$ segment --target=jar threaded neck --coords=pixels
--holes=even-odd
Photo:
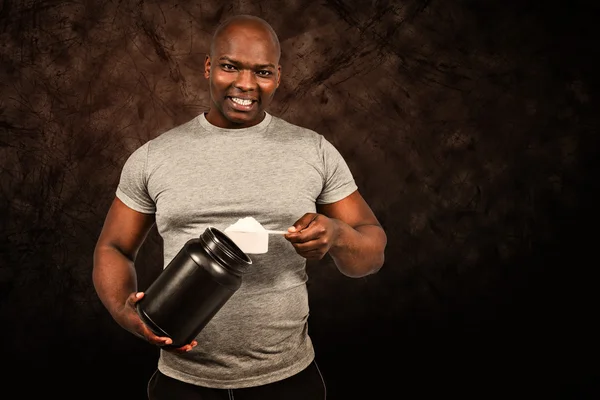
[[[245,272],[247,266],[251,265],[252,261],[247,254],[242,251],[229,237],[219,230],[213,227],[208,227],[200,237],[201,245],[217,259],[222,262],[225,267],[228,267],[238,274],[241,274]]]

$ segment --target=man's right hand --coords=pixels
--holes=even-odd
[[[169,347],[172,343],[172,339],[168,337],[157,336],[142,320],[136,310],[136,303],[140,301],[144,296],[144,292],[134,292],[129,295],[119,317],[120,325],[128,331],[152,344],[160,347],[165,350],[180,353],[184,353],[190,350],[197,345],[197,341],[194,340],[188,344],[177,348]]]

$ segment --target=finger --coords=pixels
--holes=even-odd
[[[302,231],[295,235],[291,235],[285,238],[293,244],[304,244],[310,246],[326,246],[328,240],[326,236],[327,231],[325,227],[316,223],[312,223],[311,226]]]
[[[322,243],[317,240],[309,239],[305,239],[301,237],[291,238],[290,241],[294,248],[299,252],[305,252],[309,251],[323,247]]]
[[[315,241],[322,241],[327,233],[326,227],[320,224],[315,217],[315,219],[307,228],[295,234],[286,235],[286,239],[292,243],[309,243]]]
[[[177,351],[183,352],[187,352],[192,350],[197,344],[197,342],[195,341],[191,342],[193,343],[188,344],[177,349]]]
[[[309,260],[321,260],[325,255],[325,253],[321,251],[317,250],[309,250],[311,251],[299,252],[298,254],[303,257]]]
[[[164,350],[175,353],[184,353],[192,350],[197,344],[197,340],[196,342],[195,340],[190,343],[180,347],[176,348],[172,347],[166,348],[164,348]]]
[[[153,331],[140,319],[140,326],[141,328],[139,333],[142,335],[145,340],[152,344],[160,346],[172,344],[172,338],[165,336],[159,336]]]
[[[168,346],[172,344],[173,342],[171,338],[167,337],[158,336],[153,333],[150,331],[148,336],[146,336],[146,340],[151,343],[158,346]]]
[[[136,293],[132,293],[127,299],[127,302],[133,306],[138,302],[144,297],[144,292],[134,292]]]
[[[297,243],[293,244],[294,248],[296,249],[297,253],[305,257],[312,257],[316,254],[319,254],[321,258],[324,253],[326,253],[327,249],[327,245],[314,241],[306,243]]]

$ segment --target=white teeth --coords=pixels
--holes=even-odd
[[[252,100],[246,100],[232,97],[231,100],[238,104],[247,106],[251,104],[252,104]]]

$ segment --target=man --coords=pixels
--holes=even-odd
[[[349,169],[339,153],[323,136],[304,128],[290,124],[266,112],[281,79],[280,48],[277,36],[269,24],[257,17],[241,15],[226,20],[216,31],[205,64],[205,77],[209,80],[211,101],[208,112],[149,141],[136,150],[125,163],[114,200],[109,210],[94,253],[93,281],[99,297],[116,322],[135,335],[161,348],[157,370],[148,383],[149,399],[325,399],[325,385],[317,366],[307,326],[308,314],[306,260],[318,260],[329,254],[340,272],[351,277],[362,277],[376,272],[383,266],[386,235],[372,211],[360,194]],[[164,265],[168,264],[188,239],[199,236],[208,225],[223,230],[241,217],[252,216],[268,229],[289,228],[285,235],[270,237],[268,254],[251,255],[252,266],[245,274],[240,288],[191,343],[176,349],[164,346],[173,343],[170,338],[157,336],[140,320],[134,306],[145,294],[138,292],[134,264],[137,252],[154,222],[164,240]]]

